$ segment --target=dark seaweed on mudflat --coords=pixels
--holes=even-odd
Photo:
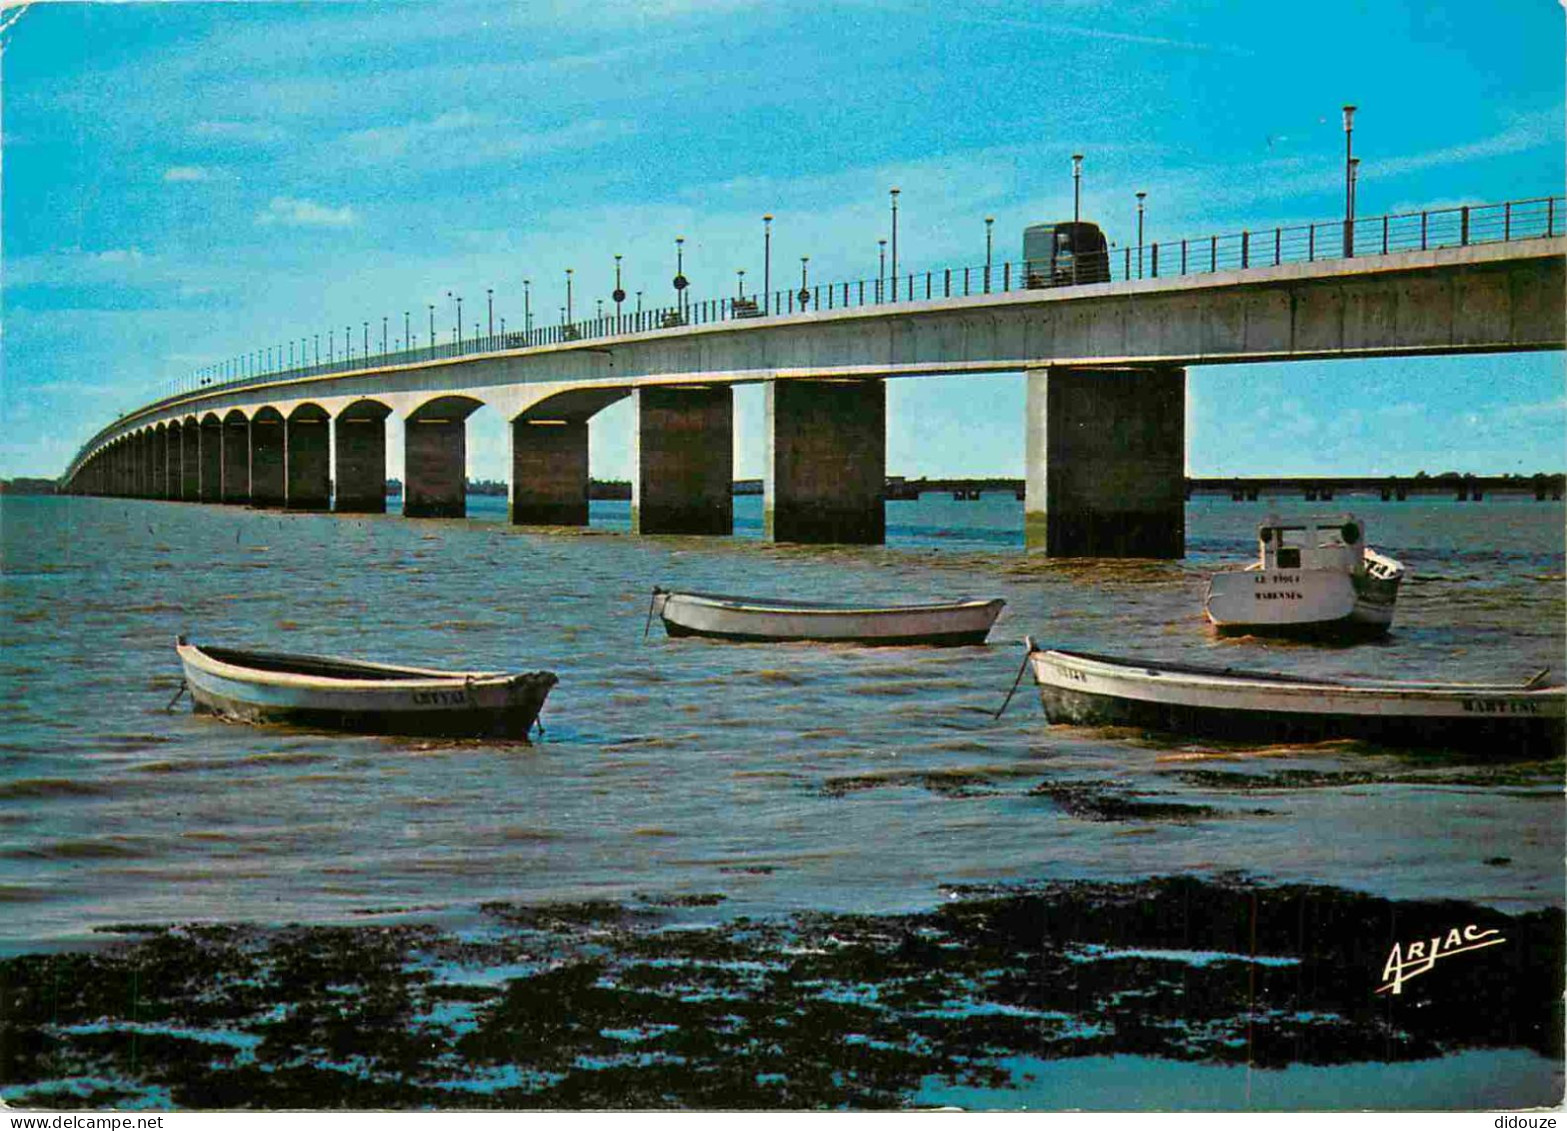
[[[1394,902],[1337,889],[1168,878],[1129,884],[1072,883],[1025,890],[965,889],[930,913],[887,916],[809,914],[781,920],[675,924],[672,907],[711,901],[486,907],[486,929],[461,935],[429,926],[151,928],[99,952],[28,955],[0,962],[0,1085],[12,1106],[43,1108],[145,1105],[200,1109],[895,1109],[911,1106],[930,1081],[992,1090],[997,1108],[1007,1106],[1008,1057],[1066,1058],[1123,1054],[1258,1068],[1420,1060],[1470,1048],[1525,1048],[1561,1060],[1564,914],[1555,909],[1511,916],[1460,902]],[[1394,995],[1376,992],[1390,948],[1470,925],[1501,931],[1506,943],[1445,960]]]

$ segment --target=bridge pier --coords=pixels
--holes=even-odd
[[[202,420],[197,430],[199,450],[199,499],[206,503],[222,502],[223,465],[223,425],[215,417],[209,416]]]
[[[295,410],[286,421],[286,505],[289,510],[323,511],[330,509],[330,443],[327,412],[314,405],[304,405]]]
[[[511,435],[512,463],[510,521],[516,525],[588,526],[589,520],[589,429],[587,420],[546,419],[536,420],[518,418],[512,422]]]
[[[179,451],[173,431],[168,427],[161,425],[155,433],[156,475],[154,497],[163,500],[177,499],[179,478]]]
[[[182,424],[180,436],[181,448],[181,478],[179,496],[183,501],[196,501],[200,496],[200,428],[198,422],[190,418]]]
[[[764,537],[775,542],[810,543],[881,544],[885,539],[885,383],[880,380],[774,380],[766,385],[768,455],[764,485]]]
[[[1184,555],[1185,370],[1174,366],[1099,368],[1059,366],[1027,370],[1025,543],[1029,550],[1062,557],[1178,558]]]
[[[391,412],[385,405],[361,400],[345,408],[333,421],[333,436],[335,444],[335,511],[342,513],[386,513],[386,418]]]
[[[726,386],[647,386],[634,391],[636,422],[633,434],[634,473],[631,523],[633,533],[727,535],[733,532],[733,388]]]
[[[415,411],[405,422],[405,461],[403,514],[407,517],[461,518],[466,516],[466,419],[480,404],[463,397],[440,397]]]
[[[235,409],[225,420],[222,429],[221,502],[228,504],[247,504],[250,498],[250,422]]]
[[[287,498],[285,421],[277,410],[267,407],[258,412],[251,422],[250,485],[251,497],[250,502],[253,507],[284,507]]]

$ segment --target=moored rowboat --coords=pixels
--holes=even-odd
[[[503,737],[525,739],[557,677],[552,673],[456,672],[381,664],[331,657],[196,646],[181,636],[176,645],[195,710],[251,722],[284,723],[303,727],[382,734]]]
[[[816,603],[672,591],[655,588],[650,615],[659,615],[670,637],[697,636],[740,641],[805,641],[883,645],[958,645],[983,643],[1005,603],[1002,599],[970,600],[892,606]]]
[[[1489,684],[1336,680],[1041,649],[1030,640],[1028,657],[1047,717],[1053,723],[1137,726],[1153,730],[1237,740],[1300,741],[1352,738],[1387,744],[1472,749],[1506,757],[1562,755],[1567,715],[1567,688],[1543,685],[1545,671],[1521,684]]]

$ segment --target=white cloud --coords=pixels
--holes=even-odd
[[[245,143],[265,144],[279,141],[286,137],[286,132],[269,123],[252,121],[205,120],[195,124],[191,132],[200,139]]]
[[[145,259],[142,252],[135,247],[121,249],[110,249],[99,252],[91,252],[85,253],[88,260],[93,264],[112,265],[138,265]]]
[[[609,143],[635,132],[629,123],[600,120],[580,120],[554,129],[522,131],[491,116],[464,109],[443,114],[433,119],[355,131],[345,139],[363,161],[400,161],[415,152],[424,167],[480,164],[484,162],[583,148]]]
[[[263,225],[277,224],[296,227],[348,227],[357,223],[357,217],[351,207],[332,208],[312,201],[285,197],[273,197],[266,209],[257,214],[256,223]]]
[[[174,166],[167,169],[162,179],[167,183],[200,182],[210,180],[210,173],[205,168],[198,166]]]
[[[399,160],[411,150],[424,148],[446,137],[482,129],[494,129],[494,123],[488,118],[464,109],[442,114],[431,120],[410,122],[400,125],[369,128],[349,134],[346,140],[366,159]]]

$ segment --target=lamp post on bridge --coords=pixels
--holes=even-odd
[[[460,353],[462,340],[461,336],[462,320],[461,306],[462,300],[461,295],[454,295],[453,292],[447,292],[448,297],[455,299],[456,315],[456,321],[454,329],[454,338],[457,349]]]
[[[1080,222],[1080,186],[1083,155],[1079,154],[1072,154],[1074,190],[1073,237],[1072,278],[1074,285],[1078,279],[1078,253],[1076,245],[1077,241],[1077,227]]]
[[[887,241],[884,237],[878,240],[879,257],[878,262],[878,273],[876,291],[876,300],[879,304],[883,300],[886,278],[886,247]]]
[[[986,238],[986,246],[984,284],[984,291],[989,294],[991,282],[993,244],[992,239],[994,218],[989,216],[984,218]]]
[[[368,337],[369,323],[367,319],[363,326],[363,352],[362,357],[367,360],[369,356],[368,347]]]
[[[431,355],[433,358],[436,342],[434,320],[434,303],[428,304],[429,314],[429,347],[431,351]]]
[[[1143,276],[1144,218],[1144,210],[1146,191],[1139,191],[1135,194],[1137,199],[1137,275],[1140,280]]]
[[[891,207],[891,298],[893,302],[897,302],[898,260],[897,230],[898,214],[898,198],[901,190],[894,186],[890,189]]]
[[[614,257],[615,265],[615,287],[611,296],[615,305],[616,333],[623,331],[622,310],[622,304],[626,296],[622,283],[621,269],[622,255],[617,253]]]
[[[411,350],[412,348],[410,315],[410,311],[405,310],[405,334],[403,342],[403,346],[405,350]]]
[[[801,256],[802,279],[801,286],[797,296],[802,310],[808,305],[810,296],[808,281],[808,264],[809,256]]]
[[[565,271],[566,279],[566,302],[564,310],[564,323],[569,326],[573,319],[573,304],[572,283],[573,269],[567,267]]]
[[[524,331],[525,335],[531,335],[532,324],[531,309],[531,297],[530,292],[531,280],[524,278],[524,285],[525,311],[525,322]]]
[[[1353,157],[1350,162],[1350,189],[1349,193],[1350,209],[1351,236],[1353,240],[1353,228],[1358,207],[1358,186],[1359,166],[1362,160],[1358,157]]]
[[[494,334],[493,292],[493,288],[486,288],[488,317],[487,324],[487,336],[493,340]]]
[[[1342,107],[1343,117],[1343,127],[1346,141],[1345,156],[1345,213],[1343,243],[1343,253],[1346,258],[1354,255],[1354,161],[1352,155],[1353,118],[1357,108],[1354,104],[1347,104]]]
[[[772,214],[764,214],[764,278],[763,315],[770,313],[770,226],[773,219]]]
[[[677,249],[677,271],[673,281],[673,286],[676,292],[677,302],[677,308],[682,326],[686,320],[685,292],[689,283],[683,272],[683,250],[684,236],[677,236],[675,241]]]

